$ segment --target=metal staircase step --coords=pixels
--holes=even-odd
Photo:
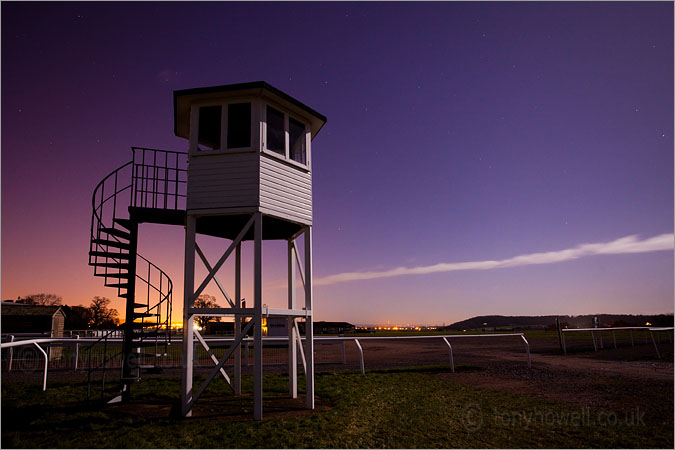
[[[106,283],[105,286],[108,287],[119,288],[128,289],[129,285],[129,283]]]
[[[107,273],[101,272],[103,273],[95,273],[94,276],[104,277],[109,278],[131,278],[131,274],[127,273]]]
[[[157,317],[160,315],[156,313],[138,312],[134,312],[133,317],[136,318],[153,317]]]
[[[112,263],[96,262],[91,264],[91,265],[99,267],[115,268],[120,269],[129,269],[130,264],[128,263]]]
[[[114,228],[101,228],[101,231],[103,231],[110,235],[111,235],[128,240],[131,240],[131,235],[129,232],[121,230]]]
[[[127,259],[127,260],[131,258],[131,255],[128,253],[102,252],[104,251],[90,251],[89,254],[91,256],[108,258],[115,259]]]
[[[133,225],[132,226],[132,221],[129,219],[128,219],[117,218],[113,219],[113,222],[127,229],[127,230],[131,230]]]
[[[122,249],[130,250],[132,246],[128,243],[121,242],[113,240],[99,239],[94,239],[92,242],[96,244],[99,244],[103,246],[114,247]]]
[[[147,304],[139,303],[134,303],[133,307],[136,308],[147,308],[148,306]]]

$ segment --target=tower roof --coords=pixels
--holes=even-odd
[[[309,120],[312,140],[326,122],[326,117],[308,106],[278,89],[263,81],[243,83],[187,89],[174,91],[173,95],[174,109],[174,132],[177,137],[189,138],[190,103],[197,100],[237,97],[244,96],[254,96],[271,99]]]

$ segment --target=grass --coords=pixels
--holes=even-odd
[[[37,384],[25,382],[2,383],[2,447],[133,448],[381,448],[572,447],[673,447],[672,425],[623,416],[610,411],[584,410],[567,403],[554,402],[493,390],[475,388],[453,382],[445,374],[447,366],[370,371],[365,376],[351,372],[316,374],[316,391],[319,405],[329,405],[320,412],[295,416],[268,416],[260,422],[193,418],[186,420],[160,415],[126,414],[85,401],[86,385],[80,382],[52,382],[44,394]],[[146,378],[134,387],[134,399],[154,405],[176,403],[179,390],[179,379],[168,377]],[[219,381],[211,385],[200,402],[206,405],[223,397],[250,410],[251,398],[233,399],[224,383]],[[266,375],[264,382],[266,401],[285,397],[287,378],[283,375]],[[252,391],[252,378],[244,377],[244,391]]]

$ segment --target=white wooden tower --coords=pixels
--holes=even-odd
[[[252,328],[254,339],[254,419],[262,419],[263,367],[262,322],[265,317],[287,317],[289,327],[288,350],[289,396],[297,398],[297,353],[303,359],[306,376],[307,409],[314,409],[313,312],[312,269],[312,165],[311,142],[327,120],[324,116],[265,82],[239,84],[174,91],[174,132],[189,141],[187,181],[183,326],[183,375],[181,387],[182,415],[189,416],[195,402],[215,377],[224,376],[236,395],[241,393],[241,356],[242,340]],[[214,357],[214,366],[204,383],[193,387],[193,355],[195,338],[208,350],[207,346],[194,326],[194,316],[225,316],[235,318],[235,340],[220,360]],[[262,294],[262,242],[271,239],[288,241],[288,307],[281,309],[264,308]],[[253,278],[254,282],[254,304],[246,307],[241,302],[241,244],[245,239],[254,241]],[[198,234],[220,237],[231,241],[218,261],[208,261],[195,240]],[[194,308],[194,301],[211,281],[216,282],[228,305],[221,308]],[[235,257],[235,292],[230,296],[216,274],[229,256]],[[208,273],[204,280],[195,280],[195,254],[202,261]],[[295,282],[298,271],[304,287],[304,304],[297,305]],[[300,258],[295,239],[304,235],[304,257]],[[223,366],[231,355],[234,359],[233,373],[228,375]],[[299,317],[305,320],[304,350],[298,324]]]

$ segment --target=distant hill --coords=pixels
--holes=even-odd
[[[602,314],[592,314],[590,315],[568,316],[563,315],[531,316],[502,316],[498,315],[484,316],[478,316],[448,325],[443,329],[456,331],[467,330],[496,330],[550,329],[554,329],[555,319],[559,318],[562,324],[572,328],[593,327],[593,318],[597,316],[601,327],[618,326],[643,326],[648,322],[654,326],[667,326],[672,327],[674,323],[674,314],[646,315]]]

